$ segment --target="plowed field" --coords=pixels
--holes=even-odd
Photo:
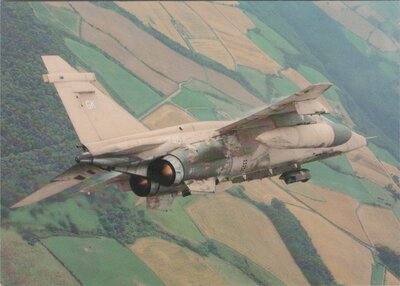
[[[148,265],[166,285],[226,285],[227,281],[210,265],[207,262],[203,257],[187,249],[170,242],[157,238],[150,237],[137,240],[135,244],[131,245],[130,249]]]
[[[238,199],[225,194],[215,195],[201,198],[187,208],[189,214],[204,234],[209,237],[225,244],[236,250],[246,256],[265,269],[271,272],[285,283],[289,285],[303,285],[308,284],[305,278],[291,256],[273,225],[267,217],[258,210],[250,205]]]
[[[71,2],[71,4],[86,22],[96,28],[110,35],[126,49],[146,65],[166,77],[176,82],[182,82],[194,78],[205,82],[209,82],[212,86],[237,99],[253,105],[261,104],[259,100],[234,80],[222,74],[206,68],[189,59],[182,56],[139,28],[132,22],[112,10],[101,8],[90,3],[86,2]]]
[[[389,37],[380,30],[374,26],[361,16],[352,10],[343,3],[338,1],[330,2],[319,1],[314,3],[319,7],[328,15],[340,23],[344,26],[349,30],[364,39],[369,41],[372,45],[379,49],[383,51],[396,51],[398,48]]]
[[[193,122],[196,120],[184,111],[180,109],[173,105],[167,104],[162,106],[143,119],[143,123],[151,129],[157,129],[176,125],[186,123]]]
[[[339,284],[352,285],[369,285],[371,276],[373,260],[372,256],[369,250],[361,245],[351,238],[333,226],[321,217],[310,211],[293,206],[287,206],[290,210],[298,219],[309,235],[318,253]]]
[[[360,220],[363,225],[368,236],[372,241],[375,245],[381,244],[389,247],[393,250],[400,254],[400,224],[399,222],[391,210],[382,208],[364,205],[361,208],[358,213]]]
[[[297,206],[305,207],[303,204],[292,197],[275,184],[273,182],[271,179],[265,179],[261,180],[255,180],[250,182],[242,183],[242,185],[246,190],[246,195],[250,197],[253,200],[263,203],[270,204],[273,198],[276,198],[288,204],[299,205]]]
[[[382,187],[388,184],[393,184],[392,179],[388,175],[382,164],[380,162],[370,150],[366,147],[359,149],[346,154],[353,169],[357,175],[365,178],[373,182]]]
[[[324,201],[317,201],[301,195],[301,191],[294,193],[297,198],[335,224],[349,232],[365,242],[369,243],[368,239],[363,230],[361,224],[358,219],[356,211],[359,204],[356,200],[342,193],[335,192],[320,188],[314,190],[326,200]]]
[[[159,91],[166,95],[173,93],[174,91],[178,89],[178,84],[170,79],[154,71],[140,60],[132,53],[118,42],[116,39],[105,33],[99,30],[94,28],[83,21],[81,28],[81,36],[87,41],[93,44],[111,56],[142,80]]]
[[[137,1],[116,1],[115,3],[119,6],[132,14],[137,16],[142,22],[153,27],[173,40],[185,47],[188,48],[187,44],[182,37],[175,28],[168,13],[160,3],[155,1],[145,1],[141,2]]]

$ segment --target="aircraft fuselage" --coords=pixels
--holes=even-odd
[[[116,157],[99,158],[91,157],[90,163],[135,176],[141,176],[167,187],[176,186],[188,180],[201,180],[213,178],[218,182],[225,181],[239,182],[273,176],[292,171],[300,170],[301,164],[341,154],[366,145],[365,138],[353,132],[345,126],[323,119],[312,124],[307,124],[307,120],[293,126],[278,127],[266,125],[262,127],[223,134],[218,134],[215,130],[221,125],[226,125],[226,122],[204,122],[181,125],[148,132],[139,136],[131,136],[118,140],[124,150],[129,149],[129,145],[145,145],[146,141],[154,143],[154,138],[164,143],[150,150],[153,157],[149,158],[146,150],[137,155],[148,159],[132,162],[121,165],[121,154]],[[117,147],[119,143],[114,140],[110,142],[102,142],[104,149]],[[113,160],[115,160],[117,167],[113,167]],[[172,150],[167,153],[163,150]],[[109,154],[113,150],[107,150]]]

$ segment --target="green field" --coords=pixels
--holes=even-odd
[[[239,65],[238,70],[249,82],[254,88],[258,90],[261,95],[264,97],[260,99],[269,104],[271,103],[274,98],[278,98],[290,95],[299,90],[296,84],[288,78],[283,75],[276,76],[274,75],[266,75],[254,69],[246,67],[240,66]]]
[[[390,208],[395,205],[395,202],[393,198],[390,194],[390,193],[374,183],[366,179],[362,179],[361,182],[363,185],[365,189],[370,195],[373,199],[374,202],[379,205],[386,208]]]
[[[381,56],[391,62],[395,62],[395,63],[400,61],[400,51],[396,51],[398,52],[381,52]]]
[[[184,83],[183,86],[190,90],[198,92],[200,92],[218,97],[224,98],[227,97],[230,99],[235,100],[227,96],[222,92],[215,88],[202,81],[195,79],[190,79],[190,80]]]
[[[295,83],[285,76],[283,75],[275,76],[277,75],[266,75],[256,70],[246,67],[239,66],[238,70],[249,82],[253,87],[259,91],[259,93],[263,95],[263,98],[259,98],[268,104],[270,104],[276,100],[290,95],[299,90],[299,89]]]
[[[96,233],[103,230],[102,226],[99,219],[98,209],[104,207],[110,201],[118,202],[118,206],[131,208],[137,198],[133,193],[122,193],[117,191],[112,187],[107,187],[106,189],[98,191],[90,196],[78,193],[59,201],[54,200],[48,201],[44,204],[35,204],[10,211],[10,221],[15,225],[19,227],[24,227],[28,226],[32,229],[39,230],[49,230],[49,227],[68,233],[79,231],[85,233],[85,232]]]
[[[304,167],[310,170],[312,175],[311,182],[319,185],[322,187],[330,189],[339,192],[344,193],[354,198],[363,203],[370,203],[374,202],[374,201],[370,194],[365,189],[362,183],[358,179],[354,177],[349,175],[345,175],[335,171],[324,164],[320,162],[314,162],[303,165]]]
[[[392,38],[398,38],[398,27],[399,11],[400,9],[398,1],[389,1],[379,2],[371,1],[367,3],[375,10],[383,17],[384,23],[379,23],[379,28]],[[375,26],[378,26],[376,23]]]
[[[50,224],[59,228],[70,229],[70,222],[74,223],[79,230],[86,231],[95,230],[101,226],[96,212],[91,205],[85,195],[78,195],[78,197],[60,202],[47,203],[46,206],[38,205],[27,206],[27,207],[17,209],[11,212],[10,218],[13,223],[23,226],[28,225],[35,228],[41,229],[48,224]]]
[[[182,237],[191,239],[198,242],[204,242],[206,239],[201,233],[197,227],[190,218],[185,211],[184,207],[187,203],[188,198],[184,198],[178,197],[174,202],[171,209],[166,212],[162,212],[155,210],[148,210],[147,212],[153,221],[169,231],[173,233]]]
[[[278,97],[285,96],[285,97],[290,95],[299,90],[299,89],[291,80],[286,77],[282,75],[278,77],[273,76],[269,77],[267,77],[267,81],[272,83],[274,89],[278,92],[276,96],[274,93],[273,97],[278,96]]]
[[[368,146],[371,151],[376,155],[378,159],[390,164],[394,166],[399,168],[400,166],[400,164],[390,153],[374,144],[370,142],[368,142]]]
[[[251,106],[243,102],[229,96],[218,90],[203,82],[198,80],[193,79],[183,85],[191,91],[202,92],[214,105],[217,111],[219,119],[229,119],[238,117],[243,115],[243,113],[251,109]],[[224,114],[220,113],[226,113],[231,118],[225,118]]]
[[[257,33],[253,30],[251,30],[247,32],[248,37],[265,53],[268,55],[278,63],[282,66],[285,66],[284,54],[281,50],[277,48],[269,41],[261,35]]]
[[[212,121],[219,120],[219,118],[213,109],[204,108],[200,107],[201,108],[194,107],[192,108],[187,108],[186,110],[194,117],[198,120],[201,121]]]
[[[385,266],[377,261],[375,257],[374,258],[375,263],[372,266],[372,270],[371,285],[384,285],[385,267]]]
[[[381,70],[385,73],[388,78],[392,78],[390,79],[395,82],[398,81],[398,68],[399,68],[397,64],[395,64],[387,62],[380,62],[378,65]]]
[[[244,256],[235,250],[224,244],[215,240],[209,240],[209,250],[211,250],[211,253],[224,260],[230,262],[234,266],[242,271],[254,280],[258,280],[260,285],[273,285],[280,286],[285,285],[283,282],[271,273],[261,267],[248,258]]]
[[[2,227],[1,232],[1,240],[2,244],[1,251],[1,257],[2,261],[1,266],[1,278],[0,280],[2,285],[58,285],[62,286],[73,285],[79,285],[78,281],[64,268],[62,264],[58,261],[39,243],[32,246],[27,243],[12,229],[6,229]]]
[[[215,256],[210,254],[205,258],[207,262],[208,263],[212,266],[214,270],[221,274],[225,278],[229,285],[236,286],[244,286],[242,285],[250,286],[255,285],[253,286],[259,285],[252,280],[237,268],[232,265],[228,262],[221,259]]]
[[[299,66],[297,69],[298,72],[303,75],[303,77],[307,79],[310,82],[314,84],[322,82],[329,82],[329,78],[328,80],[323,74],[312,68],[304,65],[299,65]]]
[[[237,71],[241,74],[242,74],[249,83],[264,97],[260,99],[264,101],[264,102],[268,102],[270,101],[270,97],[268,95],[268,90],[266,82],[266,75],[254,69],[247,67],[239,65],[238,64]]]
[[[153,106],[162,100],[162,99],[156,92],[119,65],[106,57],[96,49],[85,45],[70,39],[64,39],[67,46],[83,63],[89,67],[91,71],[95,72],[98,77],[105,85],[118,102],[122,102],[128,109],[136,115],[140,115]]]
[[[343,34],[345,35],[349,42],[353,44],[360,52],[361,53],[367,57],[370,55],[371,47],[361,38],[355,34],[348,30],[343,27],[342,30]]]
[[[339,172],[348,174],[353,175],[354,175],[354,173],[353,169],[350,164],[347,158],[344,154],[342,154],[340,155],[322,160],[321,162],[325,164],[332,169],[333,169]]]
[[[296,54],[300,54],[298,50],[293,46],[283,37],[270,27],[261,21],[255,16],[250,13],[246,12],[245,13],[250,19],[257,28],[260,29],[262,36],[278,48],[285,52],[286,53],[296,55]]]
[[[66,237],[52,237],[41,241],[48,249],[62,261],[65,266],[81,281],[83,285],[164,285],[157,276],[138,258],[127,248],[123,246],[113,239],[103,238],[88,238]]]
[[[172,99],[172,102],[187,110],[190,113],[197,119],[201,121],[214,120],[224,120],[237,117],[245,110],[249,107],[249,106],[218,92],[216,93],[212,93],[208,91],[202,91],[198,84],[193,91],[187,87],[183,87],[181,92]]]
[[[330,82],[330,80],[323,75],[323,74],[312,68],[304,65],[300,65],[297,69],[298,72],[311,83],[314,84],[325,82]],[[324,97],[336,104],[340,104],[341,106],[341,102],[339,97],[336,91],[336,87],[332,86],[329,90],[324,93]]]
[[[251,109],[250,107],[245,104],[241,105],[236,105],[229,103],[224,100],[220,100],[214,97],[209,97],[209,99],[214,105],[215,106],[218,113],[218,119],[221,120],[225,120],[236,119],[244,116],[245,112]]]
[[[41,21],[49,25],[54,25],[59,28],[69,33],[79,36],[80,32],[80,17],[75,13],[69,10],[62,8],[58,8],[49,6],[39,2],[29,2],[34,12],[36,17]]]
[[[394,213],[398,220],[400,220],[400,201],[395,201],[394,205],[392,209],[393,213]]]
[[[212,109],[215,107],[212,103],[204,93],[205,92],[193,90],[184,87],[180,93],[173,98],[173,102],[174,102],[184,108],[205,108]]]

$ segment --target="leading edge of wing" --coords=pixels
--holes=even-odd
[[[78,191],[83,187],[85,188],[108,181],[121,174],[116,172],[108,172],[89,164],[77,164],[72,167],[60,175],[56,177],[48,184],[34,192],[12,206],[10,208],[17,208],[29,205],[40,201],[55,195],[64,191],[69,191],[73,192]]]
[[[266,118],[274,114],[281,114],[286,112],[291,108],[287,108],[299,102],[315,100],[331,87],[333,85],[330,83],[320,83],[311,85],[306,88],[295,93],[285,98],[266,107],[263,107],[250,115],[236,121],[223,127],[218,130],[220,133],[224,133],[236,130],[245,128],[251,122],[261,119]]]

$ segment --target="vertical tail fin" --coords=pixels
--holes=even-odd
[[[59,56],[42,56],[43,61],[49,73],[43,76],[45,82],[54,84],[81,143],[84,145],[88,143],[96,142],[129,135],[149,130],[137,120],[111,98],[103,93],[93,84],[96,80],[94,73],[83,73],[78,71],[72,67]]]

